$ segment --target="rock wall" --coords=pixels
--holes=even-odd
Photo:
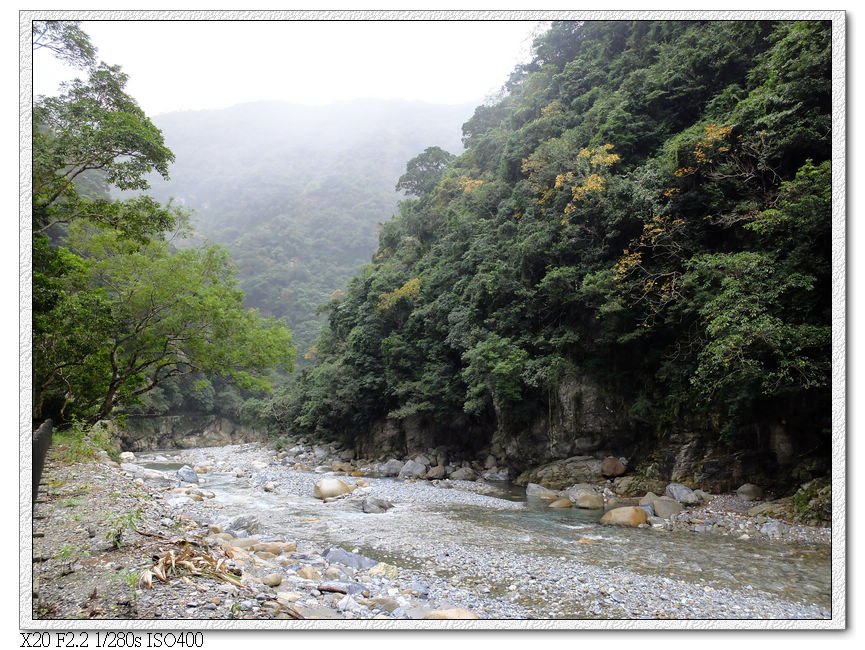
[[[449,425],[418,418],[399,420],[389,419],[375,423],[367,433],[355,439],[355,450],[358,457],[373,458],[403,457],[443,446],[451,450],[454,457],[467,459],[492,454],[501,466],[509,466],[517,472],[559,459],[587,455],[602,458],[606,456],[629,456],[635,447],[637,437],[627,417],[625,406],[584,378],[565,378],[548,397],[547,409],[528,422],[493,420],[486,427]]]
[[[120,442],[122,450],[135,452],[144,451],[229,445],[263,440],[264,436],[244,427],[239,426],[224,417],[203,415],[176,415],[174,416],[128,416],[122,426],[115,422],[109,424],[113,434]]]
[[[634,427],[628,419],[625,404],[585,378],[570,377],[562,380],[555,391],[548,395],[547,410],[527,425],[498,428],[491,439],[491,453],[497,457],[507,459],[510,464],[520,470],[555,460],[577,456],[630,456],[636,445],[637,438]]]

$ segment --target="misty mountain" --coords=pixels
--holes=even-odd
[[[168,182],[155,176],[149,193],[162,203],[170,200],[194,211],[193,218],[197,241],[205,240],[227,246],[239,269],[239,280],[249,306],[285,320],[292,330],[301,355],[314,343],[322,320],[315,311],[369,260],[378,243],[378,225],[391,217],[400,196],[394,188],[408,160],[433,144],[453,153],[461,153],[461,125],[472,115],[472,105],[448,106],[402,101],[364,100],[321,106],[306,106],[275,102],[244,104],[221,110],[175,112],[153,118],[176,157]]]

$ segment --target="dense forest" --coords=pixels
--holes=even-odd
[[[491,452],[517,469],[588,450],[631,456],[644,471],[665,472],[686,440],[722,464],[748,455],[769,484],[828,472],[830,436],[831,278],[830,244],[831,24],[822,22],[618,21],[556,23],[535,41],[532,60],[513,71],[501,99],[478,107],[463,127],[464,152],[455,158],[431,147],[410,160],[398,185],[411,195],[383,227],[375,259],[329,305],[329,322],[316,343],[314,363],[260,413],[275,430],[307,433],[383,453],[382,440],[404,449],[450,445],[468,453]]]

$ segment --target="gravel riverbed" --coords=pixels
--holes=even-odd
[[[440,618],[537,619],[829,619],[829,598],[822,586],[809,593],[810,580],[797,581],[798,562],[816,562],[828,572],[829,530],[748,517],[736,496],[723,496],[675,516],[669,530],[613,529],[569,513],[557,515],[554,532],[548,531],[542,510],[527,512],[527,505],[487,482],[402,480],[344,476],[340,479],[361,486],[345,497],[327,503],[312,497],[315,483],[328,473],[285,462],[284,454],[254,444],[141,455],[121,465],[106,460],[77,466],[49,466],[45,479],[47,491],[35,508],[33,550],[34,618],[199,619],[433,619]],[[771,555],[766,583],[741,577],[736,566],[708,565],[703,560],[726,552],[751,554],[759,567],[761,552]],[[198,467],[198,484],[182,483],[169,463]],[[385,513],[369,514],[360,509],[366,496],[394,504]],[[681,558],[683,541],[695,550],[692,557]]]

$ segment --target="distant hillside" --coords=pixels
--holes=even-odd
[[[177,159],[170,171],[171,181],[153,178],[150,194],[163,203],[169,199],[194,210],[193,222],[199,238],[226,245],[239,268],[239,279],[250,306],[285,320],[293,331],[301,355],[314,341],[323,320],[315,311],[369,260],[378,243],[378,224],[391,218],[400,195],[393,190],[409,159],[433,144],[454,153],[461,153],[461,124],[471,116],[472,107],[431,105],[413,102],[365,100],[315,107],[269,102],[240,105],[222,110],[169,113],[153,118]]]

